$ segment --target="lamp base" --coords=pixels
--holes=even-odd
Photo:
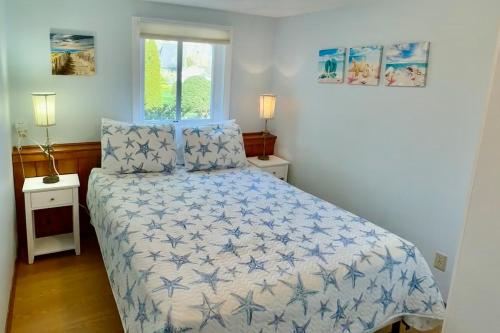
[[[270,159],[268,155],[264,155],[262,156],[258,156],[258,159],[261,160],[268,161]]]
[[[58,183],[59,181],[59,177],[56,175],[51,175],[43,178],[43,183],[47,184],[51,184]]]

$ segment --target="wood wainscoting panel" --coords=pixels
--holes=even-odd
[[[24,200],[22,189],[24,182],[24,178],[46,176],[48,172],[48,161],[38,146],[24,146],[19,152],[15,146],[12,153],[17,219],[18,249],[18,259],[27,260]],[[85,207],[89,175],[93,168],[100,167],[101,159],[101,147],[100,142],[87,142],[83,143],[54,144],[54,157],[56,161],[56,166],[60,174],[68,174],[77,173],[80,179],[79,198],[80,204]],[[35,212],[36,230],[36,237],[42,237],[62,233],[71,232],[71,207],[60,207]],[[262,133],[243,133],[245,149],[248,157],[261,155],[264,149],[264,138]],[[82,207],[80,211],[80,229],[83,237],[93,232],[86,209]],[[266,138],[266,154],[273,155],[276,136],[269,134]]]
[[[247,157],[251,157],[263,155],[264,149],[264,141],[265,145],[266,155],[274,155],[274,150],[275,144],[277,137],[272,134],[267,134],[266,136],[261,132],[257,132],[255,133],[244,133],[243,136],[245,149]]]

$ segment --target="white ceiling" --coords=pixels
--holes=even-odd
[[[150,1],[189,6],[215,9],[242,13],[265,16],[272,17],[284,17],[298,15],[306,13],[330,9],[337,7],[349,1],[347,0],[145,0]]]

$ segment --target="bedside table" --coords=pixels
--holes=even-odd
[[[76,174],[60,175],[60,182],[53,184],[43,184],[43,177],[25,178],[23,189],[25,201],[26,227],[27,236],[28,258],[29,264],[32,264],[35,256],[57,252],[71,250],[75,250],[76,255],[80,255],[79,215],[79,210],[78,189],[80,185],[77,173]],[[34,211],[37,210],[65,206],[72,206],[73,210],[73,232],[69,233],[46,237],[36,238],[35,228]]]
[[[288,167],[290,162],[273,155],[271,155],[268,160],[259,160],[258,157],[253,157],[247,158],[248,162],[264,171],[272,174],[276,177],[282,180],[287,181],[288,173]]]

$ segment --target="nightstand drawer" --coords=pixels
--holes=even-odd
[[[284,166],[268,167],[262,168],[262,172],[263,171],[270,173],[276,177],[280,179],[285,180],[286,179],[287,167],[285,164]]]
[[[73,204],[73,189],[62,189],[64,190],[59,190],[40,192],[35,192],[31,193],[31,201],[32,209],[45,208],[62,206],[69,205]]]

